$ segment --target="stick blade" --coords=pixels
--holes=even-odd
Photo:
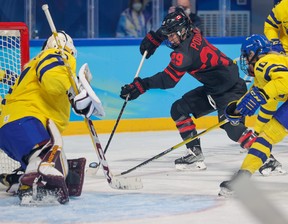
[[[126,190],[136,190],[141,189],[143,188],[143,184],[141,180],[141,178],[137,177],[133,178],[131,177],[127,178],[123,177],[117,177],[113,176],[112,180],[109,184],[111,188],[115,189]]]

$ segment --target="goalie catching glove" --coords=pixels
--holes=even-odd
[[[125,98],[129,95],[128,101],[133,100],[137,98],[142,94],[146,92],[147,89],[148,91],[148,87],[147,84],[140,78],[138,77],[134,79],[134,80],[131,84],[127,84],[121,87],[120,97],[123,99],[127,99]]]
[[[143,55],[146,50],[147,52],[146,59],[147,59],[152,55],[153,55],[155,51],[163,41],[165,39],[163,35],[162,34],[161,29],[158,29],[156,32],[152,31],[148,32],[142,41],[140,45],[140,53]]]
[[[101,102],[97,95],[96,94],[93,90],[90,84],[90,83],[92,79],[92,75],[90,71],[87,62],[80,67],[79,74],[80,89],[79,94],[75,96],[72,86],[68,92],[68,96],[71,103],[73,109],[76,114],[79,115],[89,118],[93,115],[103,117],[101,116],[105,116],[105,112]]]
[[[85,117],[89,118],[93,115],[97,115],[97,111],[94,105],[93,105],[91,97],[90,97],[85,89],[83,89],[79,94],[74,97],[71,103],[72,107],[74,111],[77,115],[85,116]]]

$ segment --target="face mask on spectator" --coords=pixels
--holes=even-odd
[[[142,8],[142,3],[133,3],[132,7],[135,11],[139,12]]]
[[[185,8],[184,11],[186,14],[187,15],[189,15],[191,13],[191,9],[189,8]]]

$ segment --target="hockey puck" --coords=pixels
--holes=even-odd
[[[89,165],[90,168],[98,168],[100,164],[96,162],[91,162]]]

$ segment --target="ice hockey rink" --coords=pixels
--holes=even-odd
[[[229,139],[223,130],[218,129],[207,133],[201,138],[202,146],[206,160],[207,170],[199,172],[191,171],[176,171],[174,167],[174,160],[184,153],[185,147],[178,148],[162,157],[139,168],[126,175],[128,177],[140,177],[143,183],[143,189],[137,190],[122,190],[112,189],[108,184],[100,168],[95,175],[90,169],[87,173],[81,197],[71,199],[67,205],[39,207],[21,207],[17,197],[8,196],[1,187],[0,202],[1,210],[0,217],[1,223],[105,223],[110,224],[114,223],[125,224],[151,223],[164,224],[176,223],[211,224],[258,224],[263,223],[263,217],[273,217],[273,224],[287,223],[288,217],[287,211],[288,207],[288,175],[263,177],[259,173],[255,173],[252,179],[261,194],[269,202],[263,204],[264,208],[255,202],[256,211],[251,211],[238,198],[218,198],[219,185],[223,180],[227,180],[240,166],[245,153],[240,153],[240,147]],[[176,131],[163,131],[159,132],[148,132],[116,133],[113,138],[106,154],[106,158],[113,174],[118,174],[131,168],[173,146],[182,141]],[[80,136],[64,136],[64,148],[68,158],[87,157],[87,165],[93,161],[98,161],[90,138],[87,134]],[[283,164],[283,169],[288,169],[288,157],[287,138],[285,140],[273,148],[274,156]],[[98,134],[103,149],[109,137],[109,134]],[[277,212],[273,213],[273,207]]]

